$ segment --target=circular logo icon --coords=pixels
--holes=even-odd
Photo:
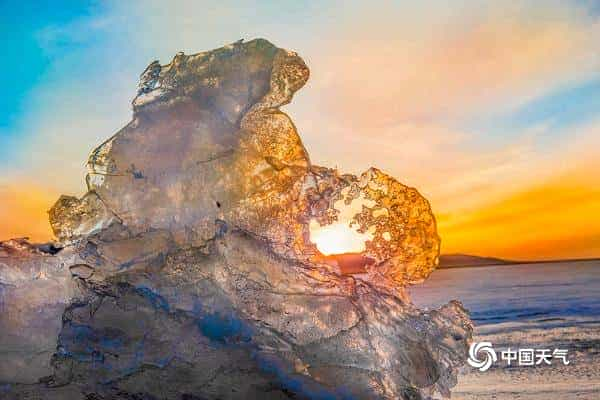
[[[468,364],[482,372],[486,371],[490,368],[493,363],[497,361],[497,355],[490,342],[475,342],[471,344],[469,351]]]

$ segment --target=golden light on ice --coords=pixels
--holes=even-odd
[[[311,240],[317,247],[319,251],[325,255],[341,254],[346,253],[359,253],[365,251],[365,241],[369,239],[369,233],[362,234],[347,225],[349,223],[338,222],[321,227],[317,221],[312,220],[309,227]]]
[[[337,201],[333,207],[339,212],[337,221],[329,225],[322,226],[314,219],[310,221],[309,229],[311,242],[315,244],[320,252],[325,255],[341,254],[346,253],[360,253],[365,251],[365,241],[373,239],[373,232],[368,232],[362,233],[358,231],[356,226],[350,226],[350,222],[357,213],[359,213],[363,206],[371,207],[375,202],[367,200],[361,196],[347,205],[341,200]]]

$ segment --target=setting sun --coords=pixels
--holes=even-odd
[[[348,222],[336,222],[330,225],[322,226],[315,220],[311,220],[310,227],[309,226],[311,240],[317,247],[319,251],[325,255],[341,254],[346,253],[362,253],[365,249],[365,242],[372,239],[372,235],[368,233],[361,233],[349,226]]]
[[[371,200],[365,199],[363,195],[353,200],[348,204],[342,199],[349,194],[349,188],[346,188],[341,191],[342,198],[335,202],[333,208],[338,212],[336,221],[328,225],[321,226],[319,222],[315,220],[311,220],[309,226],[311,242],[315,244],[320,252],[324,255],[329,255],[349,253],[361,253],[365,251],[365,242],[373,239],[373,232],[368,231],[364,233],[359,232],[357,225],[351,227],[351,223],[356,215],[360,213],[363,207],[373,207],[376,203]]]

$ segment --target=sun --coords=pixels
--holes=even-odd
[[[311,220],[309,228],[311,241],[315,244],[320,252],[325,255],[341,254],[346,253],[361,253],[365,251],[365,243],[369,238],[369,233],[360,233],[343,222],[336,222],[330,225],[322,226],[315,220]]]
[[[322,226],[314,219],[311,220],[309,225],[310,237],[311,242],[315,244],[320,252],[324,255],[331,255],[349,253],[363,253],[366,249],[366,241],[374,239],[372,230],[363,233],[359,232],[357,225],[351,226],[351,222],[357,214],[361,211],[363,207],[373,207],[376,202],[366,199],[362,195],[348,203],[341,199],[336,201],[333,208],[338,212],[337,220],[331,224]],[[342,190],[342,196],[348,195],[349,187]]]

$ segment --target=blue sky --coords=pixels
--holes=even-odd
[[[42,46],[40,34],[49,27],[64,25],[83,17],[91,15],[93,8],[80,1],[44,1],[34,2],[5,0],[0,3],[0,43],[3,53],[3,66],[5,77],[9,77],[3,84],[4,95],[0,99],[0,125],[5,135],[15,133],[13,127],[23,110],[24,102],[30,91],[42,82],[52,62],[51,56]],[[72,43],[62,43],[62,52],[67,53],[71,51]]]
[[[529,127],[541,124],[547,125],[547,129],[555,135],[566,135],[573,127],[586,124],[597,119],[600,108],[600,79],[596,78],[591,79],[552,91],[529,101],[512,110],[496,114],[480,116],[472,119],[479,122],[474,124],[474,129],[480,131],[482,135],[498,135],[508,139],[513,138]]]

